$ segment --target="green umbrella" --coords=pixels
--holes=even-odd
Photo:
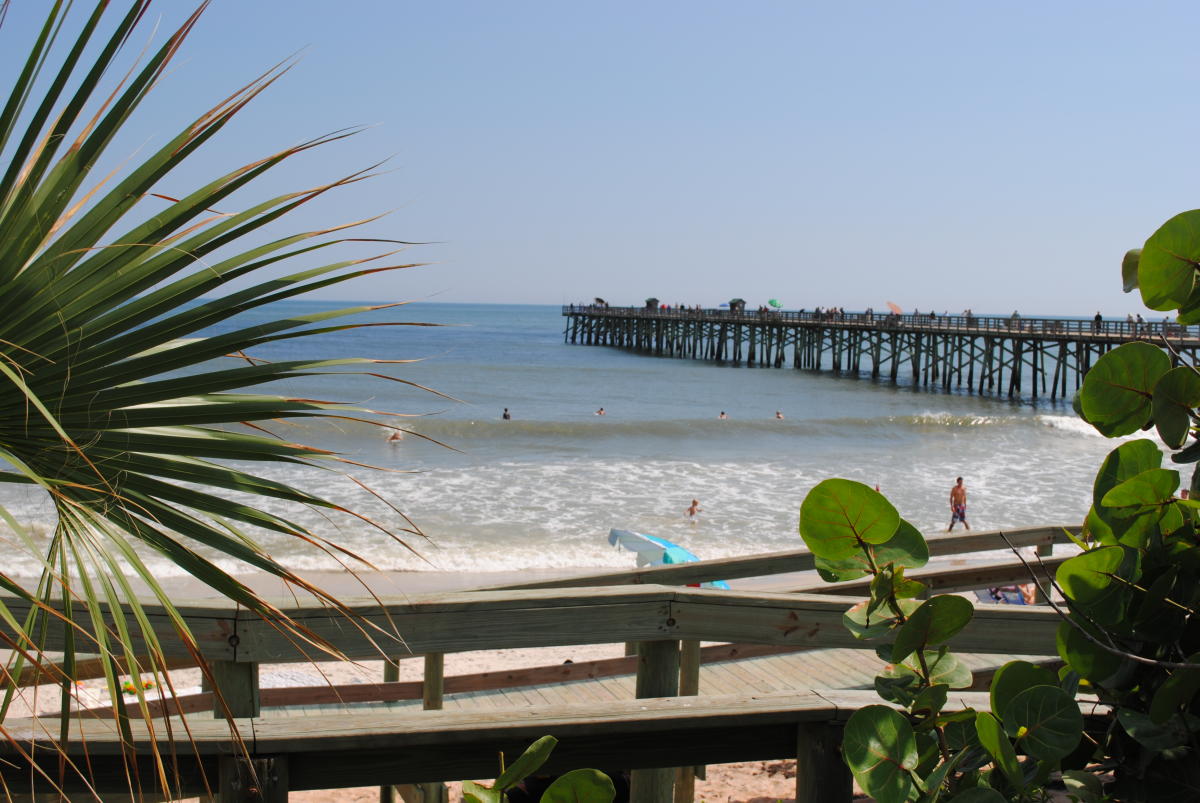
[[[767,302],[771,307],[778,308],[782,308],[783,305],[776,299],[771,299]]]

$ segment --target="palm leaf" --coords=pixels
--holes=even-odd
[[[403,326],[408,322],[355,323],[352,316],[392,305],[347,307],[211,332],[209,328],[242,313],[375,273],[413,267],[416,263],[363,267],[411,243],[387,238],[346,237],[342,232],[374,222],[374,218],[262,239],[261,234],[306,204],[372,176],[374,166],[326,183],[261,199],[233,212],[220,208],[301,153],[343,140],[356,130],[334,131],[223,172],[191,189],[165,185],[178,165],[203,153],[203,146],[291,66],[279,63],[198,115],[160,148],[111,176],[93,176],[93,166],[107,154],[195,28],[205,2],[138,65],[122,54],[145,14],[149,0],[128,0],[128,8],[110,22],[105,0],[76,20],[67,2],[52,3],[0,115],[0,274],[0,484],[25,484],[45,494],[57,514],[54,532],[39,541],[2,507],[0,519],[14,534],[13,546],[36,556],[43,572],[28,586],[0,574],[0,638],[12,649],[0,713],[0,733],[25,664],[60,684],[58,740],[67,740],[78,654],[99,655],[117,726],[129,735],[128,714],[118,683],[122,668],[159,674],[169,663],[130,579],[147,586],[189,651],[199,658],[197,643],[142,556],[149,550],[270,622],[306,654],[340,655],[335,646],[316,636],[213,562],[213,553],[281,579],[344,612],[339,601],[278,562],[242,527],[289,536],[346,562],[362,559],[288,516],[267,512],[253,502],[255,496],[357,517],[404,544],[397,531],[420,533],[398,509],[399,528],[389,528],[319,495],[246,469],[253,464],[335,469],[352,463],[338,454],[272,436],[269,423],[291,419],[346,419],[384,425],[377,412],[352,405],[245,390],[286,379],[349,372],[408,382],[374,369],[401,360],[307,358],[266,363],[245,353],[259,346],[369,326]],[[276,275],[278,266],[353,242],[377,243],[391,250]],[[131,795],[144,784],[171,789],[170,757],[154,755],[153,778],[141,777],[130,753],[126,771]],[[67,653],[56,666],[43,651],[57,631]],[[62,775],[87,771],[63,760],[57,779],[44,774],[40,783],[57,790]],[[365,635],[396,644],[397,634],[377,631]],[[148,714],[146,696],[139,691],[133,704]],[[170,680],[164,676],[159,693],[171,693]]]

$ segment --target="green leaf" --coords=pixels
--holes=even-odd
[[[1056,645],[1058,654],[1071,669],[1091,682],[1107,687],[1116,687],[1121,677],[1126,674],[1125,660],[1090,641],[1073,626],[1065,622],[1059,625],[1056,636]],[[1078,627],[1091,627],[1084,622]]]
[[[534,772],[546,762],[558,741],[555,737],[548,735],[540,738],[531,744],[516,761],[512,762],[495,781],[493,788],[500,791],[506,791]]]
[[[1127,562],[1126,548],[1119,546],[1107,546],[1092,550],[1068,559],[1056,570],[1056,580],[1066,596],[1101,624],[1114,624],[1123,618],[1130,595],[1128,585],[1113,578],[1120,575]]]
[[[611,803],[617,794],[614,785],[608,776],[598,770],[590,769],[579,769],[568,772],[556,779],[542,795],[540,803]]]
[[[993,789],[989,787],[974,787],[963,790],[948,800],[948,803],[1008,803],[1008,798]]]
[[[1173,499],[1174,492],[1179,486],[1180,478],[1178,472],[1172,469],[1154,468],[1140,473],[1122,482],[1106,493],[1101,501],[1102,507],[1113,508],[1132,508],[1165,504]]]
[[[1144,245],[1138,263],[1138,281],[1143,301],[1151,310],[1177,310],[1186,303],[1193,290],[1197,265],[1200,258],[1200,210],[1193,210],[1173,216],[1148,238]]]
[[[799,531],[805,543],[814,555],[832,560],[844,560],[860,550],[862,544],[881,544],[891,539],[899,526],[900,518],[897,511],[885,497],[865,484],[843,479],[830,479],[821,482],[810,491],[801,505]]]
[[[1054,685],[1058,682],[1055,673],[1048,669],[1022,660],[1015,660],[1004,664],[995,674],[991,684],[989,696],[991,710],[1003,721],[1007,723],[1010,718],[1008,706],[1016,695],[1027,688],[1039,685]]]
[[[953,689],[961,689],[971,687],[973,679],[972,671],[954,655],[943,647],[937,651],[927,651],[923,653],[930,675],[929,684],[944,684]],[[919,676],[919,662],[914,654],[903,663],[891,664],[882,675],[889,677]]]
[[[1190,704],[1200,688],[1200,670],[1176,669],[1154,694],[1149,711],[1151,719],[1158,724],[1166,723],[1179,709]],[[1185,663],[1200,663],[1200,652],[1188,656]]]
[[[1086,375],[1080,394],[1081,408],[1085,419],[1104,435],[1111,437],[1127,435],[1137,431],[1149,422],[1152,414],[1153,389],[1162,376],[1171,368],[1169,357],[1158,347],[1142,342],[1125,343],[1100,357]]]
[[[1149,439],[1139,439],[1121,444],[1107,455],[1098,472],[1093,487],[1093,504],[1102,517],[1105,512],[1102,508],[1102,500],[1108,492],[1119,484],[1145,471],[1162,466],[1162,451]]]
[[[1135,740],[1150,750],[1157,753],[1172,751],[1188,745],[1192,735],[1200,730],[1200,718],[1190,714],[1175,714],[1162,723],[1155,722],[1152,717],[1143,712],[1128,708],[1122,708],[1117,711],[1117,720],[1125,731]]]
[[[1191,426],[1191,418],[1193,410],[1200,405],[1200,375],[1191,367],[1180,366],[1170,370],[1160,378],[1154,388],[1152,407],[1154,421],[1160,437],[1169,447],[1178,449],[1186,442]]]
[[[865,551],[871,554],[877,568],[892,564],[897,567],[918,568],[928,563],[928,547],[922,534],[910,523],[902,519],[892,538],[881,544],[868,544]],[[847,558],[838,561],[816,557],[814,563],[822,578],[830,583],[860,578],[870,573],[870,564],[864,551],[860,550]]]
[[[949,686],[945,684],[935,684],[927,687],[918,693],[909,708],[913,715],[921,717],[931,717],[937,715],[946,704],[948,696]]]
[[[918,607],[897,632],[892,655],[892,661],[902,661],[915,651],[943,643],[962,629],[973,618],[974,606],[965,598],[955,595],[938,595],[926,601]]]
[[[1078,745],[1083,729],[1083,719],[1077,703],[1061,689],[1054,685],[1037,685],[1019,692],[1008,703],[1005,710],[1004,725],[1007,733],[1015,738],[1028,755],[1044,761],[1056,761],[1071,753]]]
[[[1124,292],[1129,293],[1138,288],[1138,271],[1142,248],[1137,248],[1127,251],[1122,260],[1122,272],[1123,288]]]
[[[504,794],[499,791],[472,781],[463,781],[462,791],[464,803],[505,803]]]
[[[1103,787],[1101,781],[1094,773],[1083,770],[1076,770],[1064,770],[1061,774],[1062,780],[1067,790],[1068,794],[1073,796],[1081,803],[1098,803],[1103,797]]]
[[[868,599],[851,606],[843,616],[843,623],[852,634],[857,638],[865,640],[873,640],[890,634],[898,622],[897,618],[886,608],[871,615],[867,613],[870,603]],[[918,607],[920,603],[914,600],[903,599],[898,601],[899,606],[906,616]]]
[[[1016,753],[999,720],[989,712],[979,712],[976,716],[976,730],[981,744],[1013,787],[1018,790],[1024,789],[1025,782],[1019,766]]]
[[[871,705],[858,710],[847,720],[843,737],[843,751],[844,759],[865,792],[883,803],[903,803],[914,788],[909,773],[917,766],[918,756],[915,734],[907,719],[894,709],[880,705]]]

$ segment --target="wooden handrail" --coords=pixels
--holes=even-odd
[[[568,576],[546,580],[490,586],[482,589],[488,591],[585,587],[642,584],[684,585],[720,580],[727,580],[815,570],[814,558],[806,548],[794,550],[698,561],[690,563]],[[1009,545],[1019,548],[1072,543],[1066,532],[1078,536],[1081,527],[1075,525],[1046,525],[1005,530],[973,531],[957,534],[939,534],[926,537],[930,557],[941,557],[994,550],[1009,551]]]
[[[1200,326],[1187,326],[1168,321],[1142,322],[1114,319],[1097,321],[1093,318],[1067,318],[918,314],[891,314],[887,312],[853,312],[843,313],[773,310],[738,311],[723,309],[616,307],[588,305],[563,305],[562,316],[582,315],[590,317],[680,320],[746,325],[790,324],[865,329],[943,332],[980,335],[1017,335],[1059,338],[1127,341],[1140,339],[1158,341],[1165,337],[1176,343],[1200,343]]]

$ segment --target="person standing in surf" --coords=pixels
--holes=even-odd
[[[962,477],[958,477],[954,486],[952,487],[949,498],[952,516],[947,532],[952,531],[956,522],[961,521],[968,531],[971,529],[966,519],[966,512],[967,492]]]

